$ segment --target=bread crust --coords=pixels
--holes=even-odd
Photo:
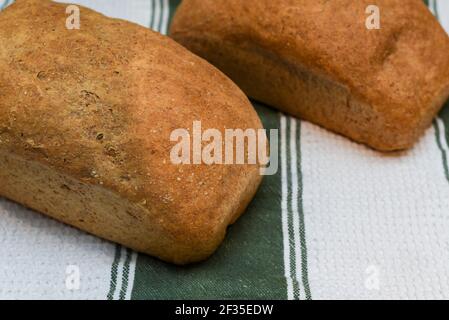
[[[232,81],[211,65],[168,38],[132,23],[107,17],[81,6],[81,30],[66,30],[66,5],[40,0],[19,0],[0,14],[0,153],[3,163],[0,167],[0,194],[78,228],[173,263],[184,264],[203,260],[213,253],[224,238],[227,226],[242,213],[254,195],[261,181],[258,165],[174,165],[170,160],[170,151],[174,144],[170,139],[171,131],[180,128],[192,128],[193,121],[201,121],[203,129],[214,128],[224,132],[225,128],[262,129],[261,122],[247,98]]]
[[[171,29],[171,37],[192,51],[205,58],[227,74],[251,97],[315,123],[379,150],[389,151],[409,148],[417,141],[449,96],[449,38],[440,25],[420,0],[335,0],[331,1],[285,0],[274,1],[266,0],[184,0],[176,13]],[[368,5],[378,5],[381,16],[381,30],[368,30],[364,24],[368,16],[365,12]]]

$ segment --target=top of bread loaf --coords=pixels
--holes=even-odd
[[[185,262],[206,258],[222,240],[226,227],[248,201],[260,179],[257,165],[175,165],[170,162],[170,150],[174,144],[170,139],[171,131],[181,128],[191,129],[193,121],[201,121],[203,129],[214,128],[224,132],[225,128],[262,128],[259,118],[246,97],[233,82],[207,62],[191,53],[169,38],[129,22],[109,18],[81,6],[81,30],[67,30],[65,5],[42,0],[19,0],[0,14],[0,149],[6,149],[28,160],[36,161],[73,177],[85,183],[101,186],[147,208],[152,221],[161,222],[148,228],[162,227],[180,246],[178,254],[171,248],[158,255],[170,261]]]
[[[252,51],[268,53],[272,59],[279,59],[281,63],[293,66],[300,64],[302,68],[344,85],[355,99],[371,105],[377,115],[384,116],[385,130],[392,128],[391,132],[397,135],[404,133],[404,139],[398,138],[396,147],[407,147],[430,124],[431,120],[449,93],[449,38],[437,21],[421,0],[283,0],[276,1],[266,0],[184,0],[172,27],[174,39],[203,38],[220,39],[241,47],[250,47]],[[367,30],[366,23],[368,16],[366,10],[369,5],[378,5],[380,12],[380,30]],[[387,144],[378,143],[378,148],[388,148]],[[409,132],[414,132],[411,138]]]

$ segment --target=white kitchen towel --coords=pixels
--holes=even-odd
[[[280,172],[275,176],[267,177],[248,211],[230,231],[223,245],[211,259],[196,266],[184,268],[172,266],[72,228],[4,199],[0,199],[0,299],[113,299],[210,298],[337,299],[449,299],[449,178],[448,159],[449,105],[445,108],[417,145],[412,150],[396,154],[381,154],[309,123],[292,118],[255,103],[256,108],[266,127],[280,129]],[[170,0],[79,0],[73,1],[113,17],[126,19],[166,34],[174,10],[180,1]],[[449,31],[449,0],[431,0],[426,2],[445,28]],[[0,8],[10,4],[11,0],[0,0]]]

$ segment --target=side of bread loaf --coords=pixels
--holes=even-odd
[[[66,29],[65,5],[43,0],[19,0],[0,14],[0,194],[78,228],[170,262],[182,264],[203,260],[212,254],[224,238],[227,226],[238,218],[253,197],[261,181],[258,165],[175,165],[170,160],[170,151],[173,146],[169,135],[177,128],[192,128],[193,121],[201,121],[203,129],[214,128],[224,132],[225,128],[261,129],[261,122],[245,95],[222,73],[169,38],[128,22],[108,18],[81,6],[81,30]]]
[[[428,126],[449,95],[449,38],[421,0],[335,0],[331,1],[287,0],[272,1],[268,0],[184,0],[177,12],[171,28],[171,37],[195,53],[205,58],[227,74],[251,97],[291,114],[303,118],[377,149],[385,151],[404,149],[413,145]],[[366,26],[366,8],[373,4],[379,6],[381,26],[379,30],[369,30]]]

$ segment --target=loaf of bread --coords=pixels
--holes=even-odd
[[[387,151],[404,149],[412,146],[428,126],[449,95],[449,38],[421,0],[276,0],[184,0],[176,13],[171,29],[171,37],[195,53],[205,58],[224,72],[232,79],[251,97],[293,115],[315,123],[379,150]],[[372,9],[371,5],[377,5],[378,10]]]
[[[261,129],[261,122],[247,98],[234,83],[209,63],[196,56],[169,38],[129,22],[109,18],[80,6],[80,29],[66,29],[66,5],[40,0],[19,0],[0,14],[0,195],[95,235],[177,264],[185,264],[205,259],[214,252],[224,238],[227,226],[237,219],[253,197],[261,181],[258,165],[174,164],[170,157],[174,143],[170,138],[173,130],[192,127],[193,121],[201,121],[202,129],[214,128],[224,133],[225,128]]]

